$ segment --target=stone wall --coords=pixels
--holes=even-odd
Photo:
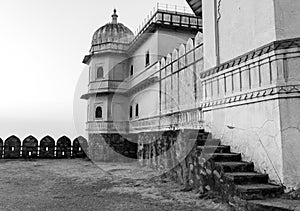
[[[53,137],[47,136],[38,141],[35,137],[31,136],[26,137],[22,142],[18,137],[14,136],[9,136],[4,142],[0,137],[0,158],[9,159],[17,159],[21,158],[30,159],[48,159],[57,158],[55,159],[62,158],[82,158],[87,157],[88,153],[88,144],[86,139],[80,136],[80,137],[75,138],[72,142],[68,137],[64,136],[58,139],[56,143]]]
[[[140,165],[150,167],[156,169],[161,174],[173,179],[178,183],[184,186],[184,190],[189,190],[193,189],[203,194],[212,191],[216,191],[219,186],[221,186],[215,183],[220,180],[220,175],[216,172],[212,171],[213,167],[210,165],[214,165],[208,160],[206,160],[201,151],[197,149],[198,141],[201,140],[205,140],[212,136],[208,133],[206,133],[202,130],[176,130],[172,131],[140,133],[138,139],[139,146],[138,149],[138,157]]]
[[[136,134],[105,134],[95,133],[93,134],[89,134],[88,141],[89,139],[89,154],[91,159],[95,161],[115,161],[126,162],[136,160],[137,156],[137,149]]]

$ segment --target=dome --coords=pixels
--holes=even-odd
[[[105,25],[101,27],[94,33],[92,43],[93,46],[105,43],[112,42],[119,43],[128,44],[133,40],[134,36],[133,32],[131,30],[121,23],[117,22],[118,15],[116,13],[116,8],[113,15],[112,16],[112,22]]]

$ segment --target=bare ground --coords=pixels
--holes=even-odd
[[[99,163],[95,164],[89,161],[80,159],[71,159],[67,160],[38,160],[34,161],[14,160],[0,160],[0,210],[73,210],[71,211],[82,210],[118,211],[127,210],[140,211],[144,210],[157,211],[164,210],[175,211],[180,210],[184,211],[195,210],[220,210],[225,211],[230,209],[226,205],[208,200],[200,199],[194,192],[181,192],[182,187],[172,182],[159,179],[154,177],[156,173],[149,169],[141,169],[135,164],[111,163]]]

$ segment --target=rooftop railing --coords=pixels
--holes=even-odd
[[[143,21],[141,25],[136,29],[135,33],[135,37],[131,44],[132,45],[134,44],[136,40],[141,36],[152,23],[159,23],[168,25],[181,26],[194,28],[198,28],[202,27],[202,20],[193,13],[192,9],[191,9],[187,7],[167,4],[164,4],[158,3],[153,9],[150,13]]]
[[[174,5],[170,4],[158,3],[157,4],[154,8],[155,11],[155,9],[160,10],[171,11],[184,13],[193,14],[193,10],[189,7]]]
[[[191,8],[182,6],[173,5],[169,4],[157,3],[155,7],[153,9],[147,16],[140,25],[139,25],[134,34],[137,36],[141,32],[143,28],[148,25],[148,23],[152,21],[158,11],[165,12],[171,12],[175,14],[185,14],[191,16],[195,16]]]

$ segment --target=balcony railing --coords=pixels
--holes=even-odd
[[[115,80],[97,80],[99,81],[94,81],[90,82],[89,87],[89,91],[91,92],[95,91],[99,92],[104,91],[116,91],[116,90],[120,92],[126,92],[128,88],[128,86],[126,86],[126,82]]]
[[[86,126],[87,131],[91,133],[95,132],[100,133],[129,133],[127,132],[133,133],[149,131],[156,131],[176,129],[188,129],[203,128],[203,113],[201,109],[196,109],[187,110],[168,114],[164,115],[128,121],[93,121],[87,122],[87,128]]]
[[[86,128],[88,132],[101,132],[120,133],[124,133],[128,132],[128,122],[126,121],[98,121],[96,122],[87,122],[87,128]]]
[[[131,132],[152,131],[158,131],[160,128],[160,117],[152,117],[150,118],[141,119],[137,120],[133,120],[129,122],[129,129]]]

